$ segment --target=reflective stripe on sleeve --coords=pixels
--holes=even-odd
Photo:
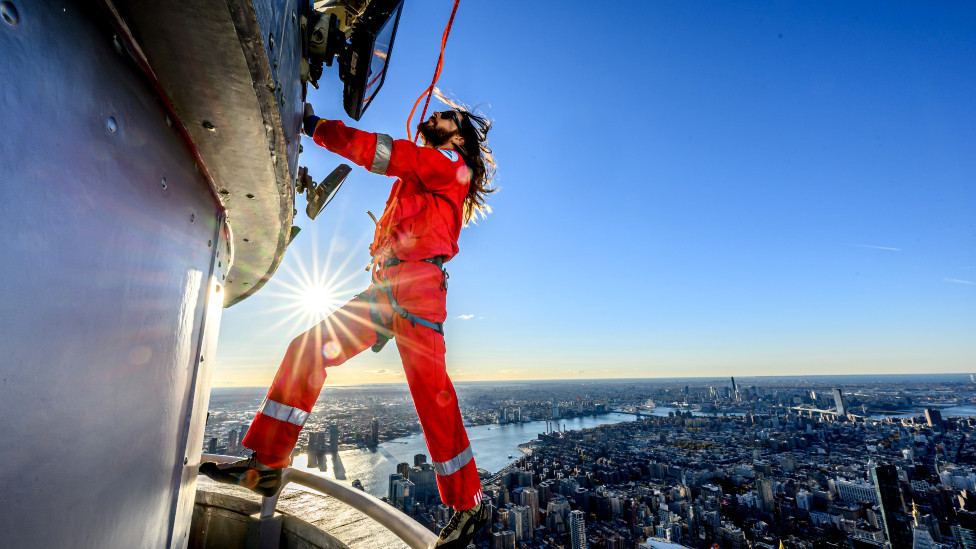
[[[266,398],[260,407],[259,412],[266,416],[274,418],[278,420],[294,424],[294,425],[303,426],[309,416],[309,412],[271,400]]]
[[[458,471],[469,462],[473,460],[473,454],[470,445],[468,447],[452,459],[442,462],[432,461],[437,475],[444,476],[448,476]]]
[[[378,174],[385,175],[388,168],[392,151],[393,141],[391,136],[384,134],[376,134],[376,144],[374,156],[370,171]]]

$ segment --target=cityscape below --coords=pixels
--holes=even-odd
[[[976,424],[976,379],[970,374],[817,376],[457,383],[458,398],[480,474],[490,521],[469,547],[497,549],[522,548],[668,549],[680,547],[738,549],[850,548],[857,549],[975,549],[976,541],[976,453],[971,432]],[[441,503],[417,418],[406,385],[326,386],[307,422],[293,456],[293,467],[349,483],[387,501],[436,533],[449,521],[453,509]],[[235,455],[247,451],[238,444],[266,392],[256,388],[214,388],[204,443],[206,452]]]

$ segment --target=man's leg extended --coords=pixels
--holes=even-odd
[[[409,321],[397,316],[393,326],[396,341],[412,396],[436,473],[436,479],[442,501],[456,509],[463,510],[475,507],[482,499],[481,485],[466,432],[463,425],[454,387],[446,371],[444,337],[426,326],[412,326]]]
[[[369,302],[365,294],[360,294],[320,323],[293,340],[287,350],[266,398],[243,439],[242,445],[256,451],[257,460],[269,467],[286,467],[305,421],[314,406],[326,378],[325,368],[339,365],[377,342],[375,328],[370,318]],[[382,303],[385,318],[389,318],[388,304]]]

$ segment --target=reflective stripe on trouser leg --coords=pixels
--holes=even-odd
[[[470,445],[459,454],[449,460],[441,462],[433,461],[433,464],[435,471],[438,475],[447,476],[453,474],[459,470],[470,461],[473,459],[473,454]]]
[[[423,430],[430,456],[435,468],[437,484],[443,503],[459,509],[467,509],[477,504],[481,495],[481,484],[458,406],[455,390],[446,371],[444,339],[442,335],[423,326],[412,326],[409,321],[398,316],[394,318],[393,330],[409,386]]]
[[[261,461],[269,466],[286,466],[308,415],[305,411],[313,409],[326,377],[325,368],[339,365],[375,343],[376,335],[370,319],[367,299],[357,296],[322,322],[293,340],[287,350],[266,398],[248,430],[242,445],[258,452]],[[385,302],[379,305],[389,307]]]
[[[264,415],[302,427],[308,419],[309,412],[265,398],[259,410]]]

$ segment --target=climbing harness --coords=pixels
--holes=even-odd
[[[389,280],[385,279],[380,279],[374,270],[373,279],[373,288],[364,293],[369,302],[371,320],[376,331],[377,341],[371,348],[375,352],[379,352],[393,336],[392,332],[385,326],[376,303],[375,291],[382,291],[387,295],[390,305],[394,312],[411,323],[415,328],[418,324],[429,328],[444,336],[443,322],[433,322],[413,314],[401,307],[394,297]],[[443,265],[446,256],[441,255],[420,260],[435,265],[442,273],[442,288],[446,290],[449,275]],[[406,262],[396,257],[390,257],[376,266],[390,267]]]

